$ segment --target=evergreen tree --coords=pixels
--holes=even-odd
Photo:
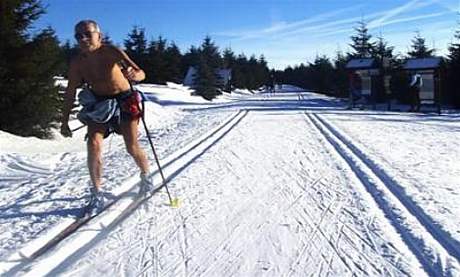
[[[165,58],[165,54],[167,45],[167,40],[160,36],[155,40],[151,41],[148,50],[146,65],[146,73],[147,77],[145,81],[155,83],[165,83],[168,79],[166,70],[167,66],[167,62]]]
[[[373,49],[372,56],[378,60],[378,61],[382,62],[384,58],[391,59],[393,58],[393,54],[394,48],[393,46],[388,46],[388,42],[384,40],[385,39],[381,36],[380,36],[374,48]]]
[[[435,50],[433,49],[429,49],[426,45],[425,40],[418,31],[415,36],[412,40],[411,50],[408,53],[409,57],[414,58],[424,58],[431,57],[435,54]]]
[[[217,89],[217,85],[218,79],[215,72],[215,68],[211,67],[207,60],[202,56],[198,65],[197,76],[195,81],[197,85],[196,88],[197,94],[201,96],[207,100],[211,100],[221,93]]]
[[[256,78],[256,88],[259,88],[264,85],[268,83],[269,81],[270,72],[267,65],[267,62],[264,55],[260,55],[260,56],[257,63]]]
[[[190,67],[196,67],[200,62],[200,51],[197,47],[193,46],[191,46],[188,51],[182,58],[182,65],[181,72],[184,77]]]
[[[124,40],[124,45],[126,53],[132,58],[135,63],[139,65],[143,69],[145,69],[147,65],[147,41],[145,37],[145,29],[137,26],[134,26],[132,30],[128,35],[128,38]]]
[[[235,87],[240,88],[248,88],[246,79],[248,76],[248,72],[247,68],[248,62],[246,55],[242,53],[237,56],[237,57],[234,65],[232,69],[232,81]]]
[[[334,62],[334,69],[333,88],[334,92],[335,90],[335,95],[339,97],[346,97],[348,96],[349,88],[349,84],[348,75],[346,67],[346,65],[348,61],[345,55],[342,54],[342,52],[338,51]]]
[[[226,48],[223,53],[223,68],[227,69],[231,69],[231,72],[232,76],[225,89],[227,91],[231,91],[234,86],[234,84],[235,72],[238,70],[236,62],[236,57],[234,53],[231,49],[232,48]]]
[[[447,86],[449,93],[450,102],[456,106],[456,107],[460,107],[460,79],[456,76],[460,76],[460,29],[457,29],[454,34],[455,41],[451,43],[448,47],[448,63],[447,61],[448,68],[447,77],[448,83],[447,81]]]
[[[168,46],[168,47],[165,52],[166,69],[167,80],[172,82],[179,83],[183,80],[184,77],[181,72],[181,67],[182,55],[178,46],[173,42]]]
[[[245,87],[251,90],[258,89],[257,76],[256,77],[257,72],[258,62],[255,56],[256,55],[251,55],[248,61],[247,66],[245,69],[246,74],[247,72],[246,79],[246,85]]]
[[[65,44],[61,47],[61,50],[63,54],[64,64],[63,68],[60,73],[63,76],[67,77],[67,75],[70,63],[72,59],[78,55],[79,51],[78,45],[74,44],[71,45],[70,41],[68,39]]]
[[[220,54],[218,48],[214,43],[209,36],[206,36],[200,48],[200,61],[198,65],[197,76],[195,82],[197,85],[197,94],[208,100],[212,100],[216,96],[220,94],[218,88],[221,87],[219,77],[217,73],[221,66],[222,62]]]
[[[208,35],[206,36],[200,48],[200,56],[202,56],[209,65],[211,67],[216,68],[216,69],[221,67],[222,65],[222,59],[218,48]]]
[[[368,34],[368,29],[366,24],[363,20],[358,22],[358,27],[355,27],[356,34],[350,37],[353,42],[349,45],[353,48],[354,52],[349,54],[350,57],[355,58],[366,58],[371,56],[374,51],[375,43],[371,41],[372,35]]]
[[[59,118],[61,100],[54,85],[53,77],[58,74],[62,66],[63,56],[57,39],[52,29],[48,28],[31,37],[27,30],[31,25],[45,11],[38,0],[1,0],[0,5],[0,90],[1,94],[0,101],[0,129],[20,135],[46,137],[50,135],[50,129]]]
[[[332,64],[328,57],[324,56],[316,56],[314,63],[310,65],[311,69],[313,88],[317,91],[324,93],[329,94],[333,91],[333,87],[331,81],[333,79],[333,75],[334,69]]]
[[[379,36],[376,45],[374,49],[373,56],[378,62],[379,67],[381,75],[374,77],[374,81],[372,83],[373,96],[375,101],[379,102],[380,101],[387,100],[388,96],[386,93],[384,84],[385,80],[385,75],[391,75],[392,73],[391,69],[389,65],[392,64],[396,64],[393,55],[394,47],[388,45],[387,40],[386,42],[382,36]]]
[[[105,44],[110,45],[114,45],[114,44],[109,34],[109,33],[106,32],[102,37],[102,43]]]
[[[460,29],[456,29],[458,30],[455,30],[454,37],[455,41],[449,44],[448,49],[449,53],[448,54],[448,58],[450,62],[458,63],[460,67]],[[460,27],[460,24],[458,24],[459,25]]]
[[[299,84],[297,78],[294,77],[294,74],[295,70],[291,66],[287,66],[289,67],[285,68],[283,76],[285,78],[281,79],[283,80],[283,84],[288,84],[297,85]]]
[[[232,48],[226,48],[223,52],[223,68],[232,69],[234,65],[235,67],[236,61],[236,57],[234,53],[231,49]]]
[[[274,70],[274,73],[275,85],[277,84],[281,84],[286,83],[285,81],[284,72],[283,70]]]

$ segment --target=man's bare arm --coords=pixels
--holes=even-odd
[[[122,68],[122,71],[125,76],[129,80],[139,82],[145,79],[145,73],[123,50],[116,47],[112,47],[115,51],[117,60],[125,64],[127,68]]]

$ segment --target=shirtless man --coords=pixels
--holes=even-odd
[[[61,134],[65,136],[72,136],[68,125],[69,115],[74,102],[77,88],[86,83],[96,98],[101,99],[118,98],[123,95],[131,93],[129,81],[141,81],[145,78],[145,74],[127,55],[124,51],[113,46],[102,44],[101,30],[96,22],[91,20],[84,20],[75,25],[75,36],[81,50],[80,54],[71,62],[68,75],[69,81],[65,96],[61,129]],[[102,148],[104,136],[107,130],[107,125],[88,121],[88,139],[87,143],[88,155],[88,165],[90,176],[93,186],[89,207],[98,210],[102,209],[104,203],[101,191],[102,181]],[[139,116],[123,116],[123,110],[119,126],[119,131],[122,135],[128,152],[134,159],[141,172],[142,185],[149,190],[152,184],[147,179],[149,168],[149,164],[145,153],[141,148],[137,140]],[[125,64],[126,68],[121,68],[120,64]]]

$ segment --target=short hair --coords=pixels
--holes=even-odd
[[[95,29],[96,32],[101,33],[101,30],[99,26],[96,21],[87,19],[88,20],[82,20],[75,25],[75,33],[80,28],[87,25],[92,25]]]

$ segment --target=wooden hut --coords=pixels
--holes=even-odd
[[[426,105],[434,105],[437,109],[438,113],[442,112],[441,111],[442,98],[441,83],[441,77],[443,61],[442,57],[432,57],[428,58],[412,58],[407,60],[403,66],[403,69],[411,75],[418,74],[422,77],[422,85],[419,91],[419,97],[421,106]]]
[[[371,103],[375,105],[376,87],[375,83],[378,82],[380,73],[378,61],[374,58],[355,58],[349,60],[346,65],[346,69],[348,70],[349,74],[349,80],[350,88],[349,92],[350,100],[350,108],[353,108],[358,101],[364,104],[369,104]]]

